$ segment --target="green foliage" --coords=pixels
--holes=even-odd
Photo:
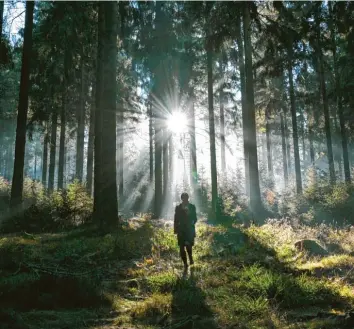
[[[77,181],[68,185],[67,189],[60,191],[56,191],[48,195],[47,191],[43,187],[39,182],[25,177],[23,194],[24,202],[24,210],[21,212],[16,212],[6,218],[2,224],[1,229],[4,232],[22,231],[31,232],[35,232],[56,231],[62,229],[68,229],[87,222],[91,217],[93,202],[84,186]],[[7,197],[10,192],[10,186],[3,178],[0,182],[0,188],[1,194],[6,201]],[[8,207],[8,202],[5,202],[4,207]]]

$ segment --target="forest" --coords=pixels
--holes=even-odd
[[[208,329],[265,328],[298,329],[354,328],[354,184],[352,180],[354,159],[354,1],[50,1],[0,0],[0,327],[5,329],[120,328]],[[187,270],[183,267],[173,226],[182,193],[188,193],[197,215],[194,261]]]

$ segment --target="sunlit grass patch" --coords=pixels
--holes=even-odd
[[[133,305],[131,309],[131,313],[133,317],[142,319],[150,317],[160,316],[171,312],[172,302],[172,294],[153,293],[153,294],[143,301],[137,302]]]
[[[354,263],[354,257],[347,255],[343,254],[341,255],[334,255],[326,257],[323,258],[316,261],[313,261],[307,262],[298,266],[299,269],[303,269],[312,270],[319,268],[325,269],[338,268],[345,266],[352,266]]]
[[[176,287],[178,280],[178,279],[175,273],[169,271],[167,272],[161,273],[151,276],[146,279],[146,282],[147,288],[153,292],[162,292],[160,293],[170,292]]]

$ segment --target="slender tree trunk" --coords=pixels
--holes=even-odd
[[[338,164],[338,172],[339,180],[341,181],[343,180],[342,171],[342,158],[340,150],[341,146],[340,139],[341,134],[340,131],[340,127],[338,122],[337,115],[338,114],[334,113],[334,121],[335,141],[335,148],[334,157]]]
[[[245,3],[243,15],[244,21],[244,33],[245,55],[245,67],[247,111],[247,117],[249,125],[248,141],[249,159],[250,196],[250,207],[254,213],[262,210],[261,200],[259,178],[257,147],[256,132],[256,121],[255,116],[254,95],[253,76],[252,57],[252,47],[251,40],[249,3]]]
[[[330,121],[328,101],[324,72],[323,56],[321,51],[319,51],[319,77],[322,97],[323,103],[323,109],[325,121],[325,128],[327,148],[327,154],[329,166],[330,181],[334,185],[336,180],[335,175],[334,160],[333,155],[332,142],[330,125]]]
[[[42,183],[45,188],[47,188],[47,178],[48,160],[48,147],[49,139],[48,122],[46,125],[44,136],[43,156],[42,161]]]
[[[118,171],[119,191],[119,200],[120,204],[123,204],[124,190],[124,115],[123,108],[121,108],[118,117],[119,126],[118,130],[119,134],[117,137],[118,137],[118,167],[119,173]]]
[[[190,109],[190,121],[189,125],[190,131],[190,141],[191,163],[191,183],[194,196],[194,199],[198,199],[198,184],[197,165],[196,144],[196,136],[195,117],[194,98],[194,94],[192,90],[191,90],[189,94],[190,104],[191,104]]]
[[[22,203],[24,162],[26,139],[26,129],[28,106],[29,79],[30,69],[30,62],[32,46],[33,15],[34,9],[34,2],[27,0],[26,5],[25,25],[24,34],[24,41],[22,57],[21,77],[20,84],[19,100],[17,118],[17,123],[15,147],[15,152],[14,169],[11,190],[11,202],[10,200],[11,207],[15,207]]]
[[[104,3],[98,3],[98,26],[97,49],[96,74],[95,113],[95,121],[94,158],[94,208],[93,217],[95,222],[100,224],[102,228],[104,222],[103,213],[104,201],[102,193],[103,192],[102,171],[103,162],[102,157],[102,128],[103,126],[102,121],[103,115],[101,105],[103,95],[103,69],[104,47],[105,45],[104,40],[105,26]]]
[[[287,112],[284,108],[284,119],[285,137],[287,153],[288,172],[289,175],[291,175],[292,166],[290,152],[291,145],[290,144],[290,133],[288,125],[287,114]]]
[[[149,170],[150,168],[149,177],[150,183],[154,182],[153,181],[154,173],[154,150],[153,143],[154,139],[153,126],[153,119],[152,108],[152,104],[153,103],[149,102],[149,147]]]
[[[212,215],[215,216],[217,215],[217,177],[216,158],[215,135],[214,109],[213,104],[213,56],[212,51],[213,53],[213,47],[210,39],[206,42],[208,43],[207,48],[207,70],[208,92],[209,125],[210,147],[211,173],[212,193]]]
[[[95,83],[93,83],[92,88],[92,96],[90,110],[89,134],[88,144],[87,163],[87,189],[90,196],[92,195],[92,188],[93,168],[94,150],[95,128],[95,102],[96,88]]]
[[[58,174],[58,189],[63,189],[64,185],[63,186],[64,174],[64,156],[65,146],[66,124],[66,93],[67,91],[65,81],[64,84],[64,90],[62,96],[62,105],[60,119],[60,138],[59,153]]]
[[[335,34],[335,27],[332,22],[331,36],[332,34],[332,47],[334,67],[335,81],[335,87],[336,91],[335,94],[337,106],[337,111],[339,119],[340,132],[341,136],[341,141],[343,153],[343,157],[344,171],[345,180],[347,183],[351,183],[351,174],[350,169],[348,147],[348,143],[345,125],[345,120],[343,110],[342,96],[340,84],[340,78],[338,70],[337,59],[337,54]]]
[[[223,83],[222,81],[219,92],[220,114],[220,133],[221,155],[221,170],[223,178],[226,178],[226,169],[225,148],[225,125],[224,104],[224,81]],[[223,68],[223,60],[222,58],[219,62],[219,71],[220,79],[223,81],[224,78],[223,73],[224,75]]]
[[[283,167],[284,179],[285,187],[287,186],[288,182],[288,172],[287,161],[286,152],[287,154],[286,147],[285,131],[284,118],[283,113],[280,113],[281,125],[281,131],[282,145],[282,149]]]
[[[56,150],[57,130],[57,111],[55,108],[52,114],[51,137],[50,148],[50,156],[49,171],[48,186],[48,190],[53,192],[54,188],[55,169],[56,159]]]
[[[102,82],[100,79],[100,74],[98,74],[97,85],[98,93],[102,93],[99,98],[99,104],[97,114],[100,113],[98,119],[103,121],[100,124],[99,129],[95,130],[96,134],[96,138],[100,132],[101,138],[101,144],[99,148],[100,153],[95,154],[95,158],[102,157],[99,166],[101,166],[99,173],[100,177],[100,190],[94,192],[97,197],[97,192],[101,194],[96,210],[97,215],[101,215],[101,221],[105,221],[109,226],[117,223],[118,209],[116,169],[116,94],[117,90],[116,81],[117,31],[117,3],[113,2],[103,2],[99,4],[99,8],[101,19],[103,13],[103,32],[99,22],[99,39],[103,38],[103,44],[102,63],[97,63],[98,67],[102,70]],[[99,54],[102,51],[98,49]]]
[[[245,69],[244,58],[244,48],[242,40],[241,25],[241,17],[237,21],[236,36],[238,51],[238,63],[240,74],[241,93],[242,115],[243,136],[244,152],[245,176],[245,186],[246,194],[250,199],[250,188],[249,167],[249,155],[248,144],[249,146],[248,137],[248,124],[249,126],[247,109],[246,94]]]
[[[162,178],[162,137],[163,119],[159,108],[159,104],[154,100],[153,104],[154,124],[154,128],[155,136],[154,134],[155,152],[155,188],[154,211],[154,217],[159,218],[161,214],[163,197],[162,194],[163,185]],[[162,101],[164,96],[163,89],[164,91],[164,81],[162,81],[163,75],[163,61],[162,57],[156,69],[155,76],[154,96],[160,101]],[[159,36],[162,26],[161,27],[162,15],[162,2],[156,2],[155,27],[156,27],[154,32],[156,36]],[[163,47],[160,43],[157,47],[161,51]]]
[[[293,135],[294,153],[295,165],[296,187],[296,192],[301,195],[302,192],[302,183],[300,163],[299,149],[298,140],[298,134],[297,121],[296,110],[295,99],[293,79],[292,64],[292,50],[290,47],[289,52],[288,72],[289,78],[289,88],[291,108],[292,121]]]
[[[174,175],[173,166],[173,160],[174,162],[173,153],[174,148],[173,143],[173,137],[171,133],[169,140],[168,147],[169,145],[169,170],[170,176],[169,185],[169,189],[171,197],[172,197],[173,189],[173,180],[174,178],[173,173]]]
[[[1,45],[2,34],[3,24],[3,20],[4,6],[5,1],[4,3],[4,1],[0,1],[0,43]]]
[[[269,113],[266,112],[266,136],[267,154],[267,158],[268,170],[269,176],[273,179],[274,174],[273,171],[272,153],[271,144],[271,131]]]
[[[168,165],[168,145],[169,133],[167,130],[167,128],[166,127],[163,131],[163,192],[165,201],[167,200],[168,194],[169,170]]]
[[[309,111],[309,117],[308,130],[310,150],[310,161],[312,166],[314,166],[315,160],[314,140],[314,134],[313,130],[314,126],[314,112],[313,114],[314,109],[312,107]]]
[[[76,177],[81,184],[83,180],[83,173],[84,151],[84,145],[85,123],[85,103],[86,93],[85,95],[86,90],[85,83],[86,85],[85,76],[84,60],[81,59],[81,86],[80,105],[77,112],[77,134],[76,157]]]

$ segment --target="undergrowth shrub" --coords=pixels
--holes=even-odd
[[[91,216],[93,205],[93,201],[87,193],[86,188],[77,181],[72,182],[65,190],[48,193],[40,182],[26,178],[24,182],[23,199],[23,207],[11,212],[7,211],[8,201],[3,202],[5,208],[2,209],[2,220],[0,230],[5,233],[18,231],[35,232],[56,231],[60,229],[66,229],[74,227],[87,222]],[[0,182],[0,194],[8,198],[10,191],[10,185],[3,178]]]

